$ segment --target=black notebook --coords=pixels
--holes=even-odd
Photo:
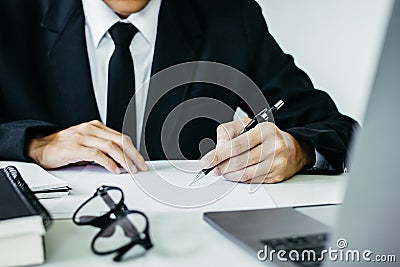
[[[46,229],[50,227],[52,220],[50,215],[29,188],[15,167],[10,166],[0,170],[0,262],[0,266],[19,266],[39,264],[44,263],[45,259],[45,254],[43,238]]]

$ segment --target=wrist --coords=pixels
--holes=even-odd
[[[42,155],[41,151],[44,145],[42,138],[36,137],[37,138],[32,138],[28,140],[26,147],[26,155],[31,159],[37,163],[41,162],[41,155]]]
[[[301,140],[299,141],[298,141],[301,151],[301,156],[303,160],[303,165],[301,169],[306,168],[311,168],[315,165],[316,159],[315,150],[313,146],[308,143]]]
[[[295,137],[288,133],[285,133],[290,141],[292,148],[292,152],[293,158],[297,164],[298,168],[297,172],[298,171],[305,168],[310,168],[314,166],[316,157],[315,154],[315,150],[313,146],[306,142],[305,141],[296,139]]]

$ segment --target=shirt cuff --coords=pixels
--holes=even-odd
[[[331,171],[335,171],[335,167],[334,169],[330,164],[325,158],[322,154],[320,154],[315,148],[315,155],[316,157],[314,166],[311,168],[317,170]]]
[[[301,171],[301,173],[308,174],[324,174],[328,175],[337,174],[344,172],[345,172],[346,174],[347,170],[345,166],[342,167],[344,168],[340,170],[335,168],[328,162],[324,156],[315,149],[315,163],[313,167],[305,170]]]

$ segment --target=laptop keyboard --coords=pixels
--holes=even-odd
[[[318,261],[321,255],[322,250],[324,250],[327,238],[327,234],[316,234],[303,236],[299,236],[283,238],[277,238],[273,239],[263,240],[261,242],[269,247],[269,250],[274,249],[276,252],[283,249],[286,253],[284,255],[285,258],[299,266],[320,266],[322,263],[322,261]],[[309,259],[307,251],[311,251],[309,250],[315,251],[315,262],[312,254],[309,261]],[[293,255],[292,260],[289,256],[289,252],[294,251],[292,250],[296,250],[299,254],[292,252],[291,254]],[[277,254],[275,253],[274,261],[279,261],[276,257]],[[304,254],[304,259],[302,256],[302,251],[306,251]],[[297,259],[296,255],[300,255]]]

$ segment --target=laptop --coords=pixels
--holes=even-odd
[[[400,266],[400,256],[400,143],[400,6],[400,0],[395,0],[380,60],[371,93],[363,128],[356,139],[351,166],[351,172],[348,176],[349,181],[344,202],[341,206],[319,207],[330,212],[339,209],[336,223],[331,227],[293,208],[282,208],[263,210],[216,212],[205,213],[204,218],[207,222],[236,243],[250,252],[255,257],[271,266]]]

